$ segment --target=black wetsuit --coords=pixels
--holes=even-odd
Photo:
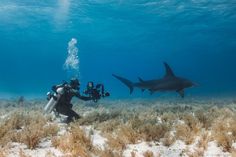
[[[72,98],[75,96],[80,99],[86,101],[91,100],[91,98],[89,97],[81,96],[78,89],[77,90],[72,88],[71,86],[67,84],[65,84],[61,85],[53,86],[52,89],[55,92],[57,92],[57,89],[61,87],[65,88],[64,89],[64,93],[63,93],[58,101],[58,102],[55,107],[56,111],[61,114],[68,116],[67,120],[65,121],[68,123],[74,120],[75,119],[79,119],[80,117],[76,112],[72,110],[73,105],[71,103]]]

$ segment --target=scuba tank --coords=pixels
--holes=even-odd
[[[51,93],[46,94],[49,96],[49,100],[47,104],[44,108],[45,113],[51,113],[58,102],[63,94],[64,94],[64,87],[60,87],[55,91],[57,92],[53,94]]]

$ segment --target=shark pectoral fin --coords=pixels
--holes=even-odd
[[[153,94],[155,91],[151,89],[149,89],[150,93],[150,95],[154,95]]]
[[[184,98],[185,94],[184,90],[181,90],[177,91],[182,98]]]

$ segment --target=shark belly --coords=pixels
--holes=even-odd
[[[167,81],[167,82],[159,84],[160,85],[156,85],[153,89],[152,87],[152,91],[164,91],[162,92],[169,91],[175,91],[180,90],[181,84],[177,82],[173,81]]]

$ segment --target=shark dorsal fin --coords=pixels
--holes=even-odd
[[[139,81],[143,83],[145,81],[139,77],[138,76]]]
[[[164,64],[166,72],[165,77],[175,77],[175,75],[169,65],[165,62],[164,63]]]

